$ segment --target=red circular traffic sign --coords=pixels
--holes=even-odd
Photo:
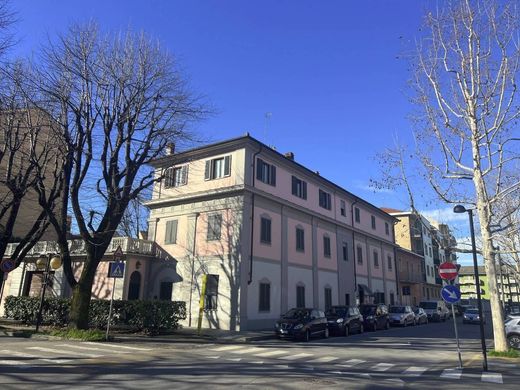
[[[456,264],[454,264],[450,262],[446,262],[439,265],[439,274],[442,279],[447,280],[453,280],[457,277],[458,273]]]

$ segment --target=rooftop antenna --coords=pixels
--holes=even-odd
[[[271,117],[272,117],[272,113],[270,112],[266,112],[264,115],[264,140],[265,144],[268,144],[267,135],[267,134],[269,130]]]

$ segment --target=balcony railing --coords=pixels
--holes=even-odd
[[[105,253],[106,254],[112,254],[120,246],[124,254],[135,254],[153,256],[163,259],[168,258],[167,253],[159,247],[152,241],[139,239],[135,239],[130,237],[114,237],[111,241]],[[26,256],[29,257],[38,257],[43,254],[52,253],[59,253],[59,248],[56,241],[39,241],[31,249]],[[81,256],[86,254],[85,243],[82,239],[68,240],[69,246],[69,250],[72,256]],[[4,257],[10,256],[14,251],[18,244],[16,243],[12,243],[7,246]]]

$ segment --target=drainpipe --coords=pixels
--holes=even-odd
[[[355,235],[354,224],[354,205],[358,203],[358,199],[356,197],[354,201],[354,202],[351,203],[351,215],[352,237],[353,258],[354,278],[354,298],[356,298],[356,293],[358,289],[357,280],[356,267],[357,263],[356,254]]]
[[[247,284],[249,285],[252,283],[253,271],[253,264],[254,244],[253,246],[254,240],[254,223],[255,195],[254,190],[255,186],[256,170],[256,156],[262,151],[263,147],[261,145],[259,150],[253,154],[252,169],[252,185],[251,208],[251,224],[250,247],[250,259],[249,276]]]

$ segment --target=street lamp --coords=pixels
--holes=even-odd
[[[36,262],[36,267],[41,270],[44,269],[43,283],[41,296],[40,303],[37,316],[35,332],[38,332],[40,325],[42,321],[42,313],[46,289],[49,279],[49,275],[51,267],[54,271],[55,270],[61,267],[62,262],[60,256],[53,254],[48,254],[47,257],[40,257]]]
[[[478,270],[477,257],[473,219],[473,209],[467,209],[462,205],[457,205],[453,209],[454,213],[462,213],[467,212],[469,216],[470,231],[471,237],[473,259],[474,273],[475,283],[476,287],[479,316],[481,342],[483,358],[484,358],[483,365],[484,372],[488,370],[487,358],[487,354],[484,330],[483,318],[483,313],[481,296],[479,275]]]

